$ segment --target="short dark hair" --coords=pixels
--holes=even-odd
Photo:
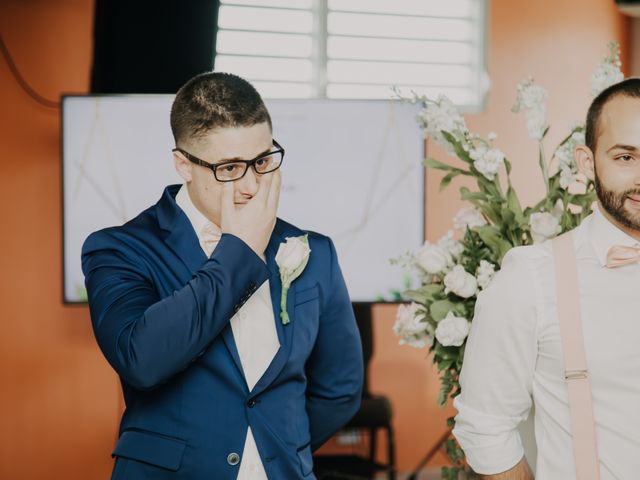
[[[597,145],[597,139],[599,135],[599,127],[601,112],[606,103],[617,96],[624,96],[636,98],[640,98],[640,78],[629,78],[610,86],[597,95],[590,105],[587,115],[585,137],[586,146],[595,154],[595,150]]]
[[[217,128],[240,127],[249,127],[260,123],[267,122],[271,128],[271,118],[263,101],[256,89],[247,81],[236,75],[219,72],[207,72],[194,77],[182,86],[177,93],[171,109],[170,120],[172,131],[176,144],[186,142],[190,139],[198,138]]]

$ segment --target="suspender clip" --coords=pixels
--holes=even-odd
[[[587,379],[587,370],[569,370],[565,371],[565,380],[570,380]]]

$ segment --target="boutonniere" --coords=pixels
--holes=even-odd
[[[281,320],[283,325],[289,324],[290,320],[286,307],[286,303],[288,291],[293,281],[300,276],[307,264],[311,250],[308,243],[308,235],[296,237],[287,237],[285,242],[280,244],[275,259],[279,268],[280,278],[282,286],[281,303]]]

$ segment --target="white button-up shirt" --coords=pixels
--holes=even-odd
[[[551,242],[546,243],[514,249],[505,256],[501,270],[488,288],[479,295],[461,375],[462,394],[453,402],[458,411],[454,433],[464,450],[470,465],[477,473],[489,474],[503,472],[513,467],[524,455],[517,427],[526,418],[533,403],[535,407],[535,430],[537,449],[536,479],[541,480],[568,480],[576,478],[563,357],[557,312],[555,269]],[[636,245],[637,241],[611,223],[597,210],[574,231],[583,329],[588,369],[590,373],[602,480],[640,478],[640,263],[610,269],[605,267],[607,252],[612,245]]]
[[[248,388],[251,391],[266,370],[277,352],[279,344],[270,294],[268,279],[244,304],[232,318],[230,322]],[[268,480],[266,475],[250,426],[247,433],[237,480]],[[176,203],[185,212],[198,236],[204,227],[209,221],[192,203],[185,185],[183,185],[176,196]]]

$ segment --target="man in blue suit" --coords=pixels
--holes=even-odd
[[[171,125],[176,144],[174,163],[185,184],[167,187],[158,203],[121,227],[108,228],[90,235],[83,246],[82,259],[94,332],[100,348],[120,378],[126,403],[116,447],[112,479],[274,480],[313,479],[311,453],[352,417],[359,405],[363,376],[361,345],[351,305],[332,242],[326,236],[302,231],[276,217],[284,150],[272,137],[271,117],[255,88],[235,75],[208,73],[193,78],[178,91],[171,112]],[[280,270],[288,272],[283,287]]]

